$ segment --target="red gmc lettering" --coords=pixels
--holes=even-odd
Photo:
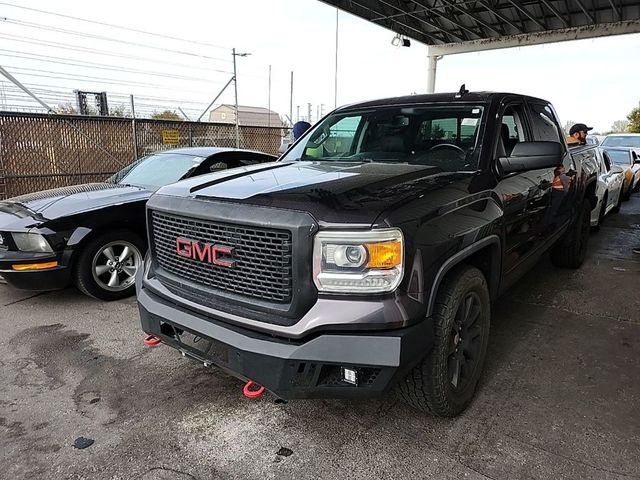
[[[176,253],[180,256],[193,259],[199,261],[205,262],[224,267],[233,267],[235,263],[233,260],[225,260],[221,257],[225,255],[229,255],[233,254],[234,248],[230,247],[207,244],[202,245],[198,242],[182,238],[178,238],[176,241]]]
[[[205,244],[202,248],[199,243],[195,242],[192,245],[193,259],[201,261],[211,262],[212,260],[211,244]]]
[[[191,241],[181,238],[176,239],[176,253],[180,256],[184,257],[191,258],[192,249],[191,248]]]

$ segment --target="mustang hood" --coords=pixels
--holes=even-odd
[[[0,229],[16,227],[22,228],[36,225],[54,219],[112,205],[134,201],[147,198],[153,193],[148,190],[138,187],[107,183],[92,183],[43,191],[11,198],[0,202]]]
[[[342,223],[348,218],[349,222],[370,226],[380,214],[389,208],[410,200],[430,190],[435,190],[454,183],[463,177],[468,178],[468,174],[442,172],[438,167],[397,163],[386,163],[330,161],[317,162],[301,162],[264,164],[253,170],[229,170],[222,175],[218,174],[203,176],[166,186],[159,190],[158,194],[226,201],[308,211],[320,221],[327,223]]]

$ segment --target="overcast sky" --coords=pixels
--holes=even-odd
[[[73,89],[108,91],[110,105],[124,104],[129,93],[135,95],[137,108],[143,115],[159,109],[181,107],[190,118],[197,118],[232,75],[231,48],[252,54],[238,60],[239,102],[245,105],[268,106],[268,67],[272,66],[271,108],[283,115],[289,114],[290,71],[294,71],[294,122],[298,104],[304,116],[311,102],[314,120],[321,103],[326,114],[334,105],[334,82],[336,9],[316,0],[245,0],[205,2],[190,0],[175,2],[128,1],[116,0],[106,3],[79,1],[14,0],[0,3],[0,36],[0,63],[54,105],[71,101]],[[571,120],[590,124],[598,130],[607,130],[614,120],[623,119],[640,101],[640,60],[640,34],[450,56],[440,61],[435,91],[456,91],[463,82],[471,90],[513,91],[546,98],[554,104],[563,122]],[[426,87],[426,46],[414,41],[409,49],[391,46],[392,32],[340,11],[339,18],[338,79],[337,105],[374,98],[424,92]],[[10,4],[173,36],[190,42],[162,38],[18,8]],[[24,96],[6,82],[0,84],[0,106],[24,105]],[[216,103],[233,103],[233,88],[229,87]]]

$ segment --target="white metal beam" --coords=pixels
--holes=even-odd
[[[636,20],[577,27],[568,28],[536,33],[515,35],[498,38],[484,39],[441,45],[430,45],[428,56],[435,56],[449,55],[498,49],[518,47],[551,43],[625,34],[640,33],[640,19]]]

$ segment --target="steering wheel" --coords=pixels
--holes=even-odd
[[[443,143],[435,145],[429,149],[429,151],[433,151],[440,148],[448,148],[456,150],[460,153],[464,155],[465,155],[465,151],[463,149],[456,145],[448,143]]]

